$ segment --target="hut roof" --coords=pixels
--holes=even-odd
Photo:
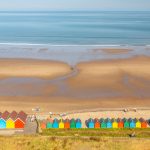
[[[18,115],[16,111],[12,111],[9,116],[9,118],[10,118],[14,121],[16,119],[17,115]]]
[[[70,121],[67,117],[67,120],[66,118],[64,122],[67,123],[65,122],[70,122]]]
[[[27,116],[27,114],[25,112],[21,111],[20,111],[17,117],[18,118],[20,119],[25,123]]]
[[[77,118],[79,119],[76,119],[76,122],[81,122],[81,119]]]
[[[6,111],[2,113],[1,116],[2,119],[7,120],[7,118],[8,118],[10,113],[7,111]]]

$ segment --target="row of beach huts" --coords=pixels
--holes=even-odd
[[[15,129],[16,127],[16,129],[20,128],[18,129],[24,128],[25,124],[26,124],[27,114],[25,112],[21,111],[18,113],[16,111],[12,111],[10,114],[8,111],[6,111],[2,113],[0,111],[0,129]]]
[[[85,121],[85,126],[88,128],[148,128],[149,126],[149,120],[146,120],[142,118],[138,119],[134,118],[136,119],[129,118],[129,119],[124,118],[124,119],[117,118],[119,119],[102,118],[98,119],[97,118],[93,119],[91,118]],[[75,118],[68,120],[70,119],[64,119],[66,120],[60,119],[58,120],[56,117],[53,121],[53,119],[49,118],[49,119],[41,121],[41,123],[40,124],[42,129],[51,128],[69,128],[81,128],[83,127],[83,123],[82,123],[81,119],[73,119]]]

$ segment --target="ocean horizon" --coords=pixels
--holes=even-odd
[[[0,11],[0,44],[16,45],[20,44],[25,45],[30,45],[47,44],[55,46],[56,45],[72,45],[133,45],[150,45],[150,11],[20,11],[16,12],[8,11]]]

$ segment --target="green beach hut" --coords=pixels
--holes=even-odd
[[[106,128],[107,126],[106,122],[104,118],[101,118],[100,121],[100,128]]]
[[[76,122],[74,118],[72,120],[71,118],[70,124],[70,128],[76,128]]]
[[[129,123],[128,119],[124,118],[123,120],[124,124],[124,128],[129,128],[130,127],[130,123]]]

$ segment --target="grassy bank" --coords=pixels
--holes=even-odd
[[[146,138],[150,138],[150,128],[145,128],[147,129],[44,129],[42,133],[41,133],[42,135],[53,136],[79,136],[83,137],[81,136],[94,137],[128,137],[132,134],[134,133],[136,137],[143,138],[148,137]]]
[[[149,138],[144,139],[142,138],[118,138],[98,137],[100,138],[92,137],[85,138],[83,137],[74,137],[70,138],[66,137],[57,137],[41,136],[37,135],[39,136],[22,136],[4,137],[0,137],[0,149],[3,150],[127,150],[125,149],[134,150],[139,150],[144,148],[144,150],[149,150],[150,140]]]

